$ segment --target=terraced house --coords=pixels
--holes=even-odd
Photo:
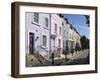
[[[49,61],[52,55],[53,52],[54,58],[57,57],[61,57],[60,55],[62,54],[64,50],[69,51],[70,54],[73,48],[74,50],[77,44],[80,46],[81,46],[80,43],[80,36],[76,29],[69,23],[67,19],[64,19],[64,15],[60,14],[56,14],[42,13],[30,12],[26,12],[25,16],[26,20],[25,18],[26,23],[25,26],[26,24],[25,31],[26,29],[25,36],[25,44],[26,42],[25,46],[26,54],[32,54],[33,56],[33,54],[38,58],[42,58],[38,56],[41,56],[47,60]]]
[[[27,54],[37,54],[37,53],[42,55],[43,56],[47,59],[48,59],[48,57],[50,49],[50,15],[49,14],[41,13],[32,13],[34,12],[30,13],[32,12],[27,12],[26,15],[26,35],[25,33],[26,37],[26,40],[25,38],[26,42],[26,47],[25,45],[26,50],[25,48]]]
[[[26,44],[25,48],[27,49],[25,49],[27,54],[32,54],[37,53],[35,54],[39,53],[40,54],[48,60],[50,57],[52,52],[54,52],[54,55],[59,56],[60,56],[61,52],[62,53],[63,46],[62,42],[63,44],[62,35],[62,25],[63,17],[61,15],[57,14],[53,14],[39,13],[35,13],[27,12],[26,15],[26,32],[25,36],[26,34],[26,39],[25,39]]]
[[[72,37],[74,42],[73,43],[73,47],[75,50],[76,46],[77,48],[81,48],[81,45],[80,40],[81,36],[80,35],[74,27],[73,28],[73,33]]]
[[[54,52],[55,53],[54,56],[60,56],[61,52],[62,54],[63,46],[63,31],[62,33],[63,25],[63,15],[59,14],[51,14],[51,53]]]
[[[70,24],[68,24],[68,20],[66,19],[64,20],[63,21],[63,48],[64,52],[66,49],[68,51],[70,48],[71,44],[70,43],[70,39],[69,39],[71,35],[68,34],[70,34],[69,30],[70,32]]]
[[[64,18],[63,24],[64,22],[63,29],[63,48],[65,52],[67,49],[67,53],[72,53],[73,51],[71,50],[75,50],[76,46],[77,46],[81,48],[80,37],[80,35],[74,27],[69,23],[67,17],[65,20]]]

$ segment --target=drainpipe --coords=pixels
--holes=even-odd
[[[49,16],[50,18],[50,26],[49,37],[49,41],[50,39],[49,44],[49,49],[50,47],[49,53],[49,57],[50,59],[51,49],[51,12]]]

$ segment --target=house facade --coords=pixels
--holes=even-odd
[[[48,57],[50,49],[50,15],[49,14],[41,13],[29,13],[31,12],[25,14],[26,18],[25,21],[26,19],[26,27],[25,31],[26,29],[26,35],[25,33],[26,37],[25,41],[26,39],[25,43],[26,41],[26,47],[25,45],[26,49],[25,48],[27,54],[28,53],[32,54],[37,53],[41,53],[41,55],[48,59]]]
[[[81,48],[80,38],[82,37],[80,35],[75,28],[73,28],[73,37],[72,35],[74,43],[73,42],[73,47],[75,50],[76,46],[76,45]]]
[[[63,20],[63,16],[62,18],[59,14],[53,14],[39,13],[35,13],[27,12],[25,16],[26,16],[26,24],[25,24],[26,26],[25,31],[26,29],[25,36],[26,36],[25,39],[26,44],[25,47],[26,53],[32,54],[37,53],[41,54],[41,55],[47,59],[49,59],[52,53],[54,53],[55,56],[60,56],[61,52],[62,54],[63,46],[63,38],[62,34],[63,36],[62,29],[63,25],[62,24]]]
[[[25,19],[25,49],[27,54],[36,54],[38,53],[42,55],[45,59],[49,60],[53,52],[55,57],[60,57],[60,54],[64,53],[63,52],[63,50],[68,50],[70,54],[71,52],[72,51],[70,50],[75,49],[77,42],[81,47],[80,40],[80,36],[79,34],[73,26],[66,21],[68,20],[65,20],[63,15],[59,14],[54,14],[42,13],[30,12],[26,12],[25,15],[26,16]]]
[[[64,20],[63,23],[64,24],[63,27],[63,50],[67,50],[67,52],[70,48],[71,44],[70,43],[70,38],[69,40],[70,36],[70,30],[69,32],[70,28],[70,24],[68,24],[67,20]]]
[[[62,25],[63,21],[63,16],[62,16],[59,14],[51,14],[51,53],[53,53],[54,51],[55,55],[56,56],[60,56],[61,52],[62,54],[63,46],[63,35],[62,31],[63,23]]]
[[[65,52],[65,50],[69,53],[73,53],[73,50],[75,50],[77,44],[81,49],[80,36],[80,35],[74,27],[69,23],[67,19],[66,19],[62,22],[64,22],[63,31],[63,48]]]

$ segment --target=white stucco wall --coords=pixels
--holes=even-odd
[[[55,48],[56,46],[58,49],[59,46],[59,42],[58,41],[60,38],[61,42],[61,50],[63,47],[63,41],[62,37],[63,39],[62,30],[62,25],[63,19],[61,18],[56,14],[51,14],[51,35],[56,33],[54,33],[55,31],[55,24],[57,24],[57,36],[55,40]],[[54,41],[52,39],[51,42],[51,51],[55,49],[53,49],[54,47]],[[59,33],[60,28],[59,30],[59,28],[61,27],[61,36]]]
[[[32,12],[33,13],[28,12],[27,14],[26,12],[26,18],[25,16],[26,20],[26,25],[25,32],[26,30],[25,34],[26,32],[25,36],[26,35],[25,39],[26,37],[25,42],[26,44],[25,49],[26,47],[25,51],[26,49],[26,53],[29,53],[29,34],[30,32],[34,33],[34,37],[35,35],[34,40],[34,46],[35,50],[39,52],[40,53],[42,54],[40,55],[45,55],[48,53],[44,51],[47,50],[45,51],[50,51],[50,15],[49,14],[39,13],[39,23],[38,24],[34,23],[34,19],[33,21],[34,17],[34,13]],[[47,36],[47,45],[45,48],[43,45],[43,35]],[[48,18],[48,24],[49,22],[48,27],[48,28],[45,27],[45,18]],[[35,40],[38,36],[39,38],[36,40]],[[41,48],[42,46],[43,48],[44,49]]]
[[[46,51],[42,50],[44,49],[40,50],[41,54],[43,54],[43,56],[49,57],[50,45],[50,14],[42,13],[40,13],[39,18],[40,26],[41,24],[40,37],[41,37],[40,40],[41,43],[39,44],[43,47],[43,49],[44,47]],[[43,36],[44,34],[47,38],[47,46],[45,47],[43,45]],[[48,18],[48,27],[45,26],[45,18]]]
[[[71,39],[68,38],[71,37],[69,35],[70,31],[69,33],[70,25],[71,24],[66,23],[66,20],[63,20],[64,25],[63,26],[63,49],[66,49],[66,45],[67,46],[69,46],[69,42],[68,45],[66,43],[66,39],[67,41]]]
[[[31,13],[27,12],[26,15],[25,19],[26,17],[26,29],[25,27],[26,33],[25,31],[26,35],[26,40],[25,38],[26,45],[26,49],[27,47],[26,52],[29,53],[29,34],[30,32],[34,33],[34,38],[35,40],[38,35],[40,38],[40,26],[39,25],[35,25],[33,21],[33,13]],[[40,40],[35,41],[34,39],[34,45],[35,49],[39,44],[40,46]]]

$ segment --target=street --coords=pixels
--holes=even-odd
[[[47,61],[40,56],[38,55],[33,54],[35,55],[27,55],[27,62],[29,66],[39,66],[42,65],[40,66],[52,65],[56,66],[57,65],[71,65],[84,64],[89,64],[89,50],[88,49],[86,50],[78,51],[77,53],[75,52],[74,51],[73,56],[71,53],[67,55],[67,62],[65,59],[65,55],[63,54],[59,57],[54,58],[54,63],[52,63],[52,59],[51,59],[48,61]],[[38,57],[37,58],[37,56],[38,56]],[[34,64],[35,65],[33,65],[33,64]]]
[[[73,57],[71,53],[68,55],[67,56],[68,60],[66,62],[64,56],[63,56],[59,59],[55,59],[55,65],[71,65],[84,64],[89,64],[89,50],[88,49],[86,50],[78,51],[76,55],[76,52],[74,52]]]
[[[81,51],[77,54],[71,58],[71,60],[78,59],[82,59],[86,58],[89,54],[89,50],[83,50],[85,51]]]
[[[81,51],[79,52],[68,60],[68,61],[63,63],[63,64],[70,65],[83,64],[89,64],[89,50],[83,50],[85,51]]]

